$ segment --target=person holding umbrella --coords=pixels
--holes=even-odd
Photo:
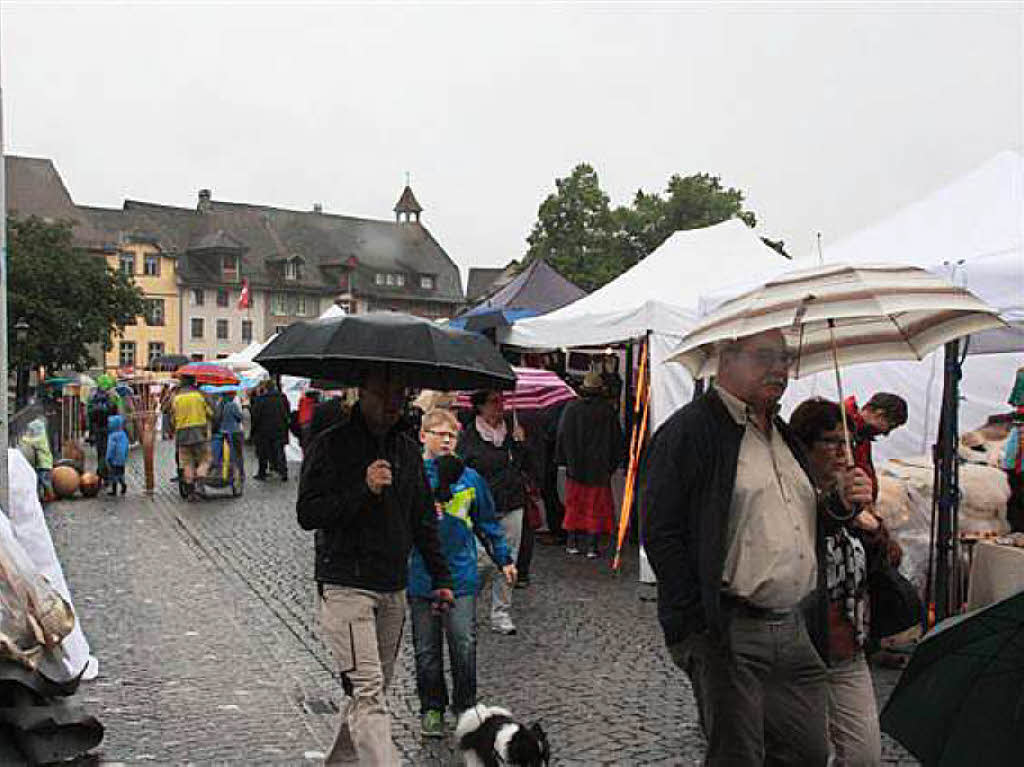
[[[717,344],[718,380],[708,393],[678,410],[655,433],[648,452],[646,552],[659,582],[658,615],[673,662],[686,672],[692,683],[707,741],[706,764],[779,762],[824,766],[828,759],[826,649],[823,531],[817,523],[817,498],[803,451],[777,413],[793,359],[780,330],[770,330]],[[843,471],[837,496],[831,499],[837,515],[849,515],[852,506],[871,502],[870,481],[861,469]],[[800,608],[813,601],[816,620],[809,626]]]
[[[439,541],[434,502],[417,443],[396,428],[406,394],[406,384],[399,369],[381,365],[368,372],[359,388],[359,402],[350,410],[332,409],[333,420],[312,437],[304,453],[296,511],[301,528],[316,531],[315,577],[319,596],[319,621],[323,635],[336,659],[344,688],[351,701],[339,724],[325,763],[332,764],[354,758],[366,765],[397,766],[400,760],[392,738],[386,690],[392,678],[405,620],[409,554],[414,545],[421,556],[432,586],[434,610],[445,611],[454,601],[451,576]]]
[[[884,566],[890,547],[890,539],[884,524],[867,510],[848,520],[829,513],[827,504],[822,504],[818,522],[824,529],[827,568],[825,587],[828,593],[828,650],[829,736],[835,755],[834,765],[878,765],[881,760],[881,743],[877,708],[871,676],[865,656],[865,647],[868,640],[869,574]],[[802,402],[791,415],[790,428],[806,452],[811,475],[820,494],[824,496],[834,491],[845,462],[842,417],[838,403],[818,398]]]

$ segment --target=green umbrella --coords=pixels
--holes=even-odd
[[[944,621],[918,645],[880,717],[883,730],[891,735],[926,765],[1015,765],[1024,763],[1024,591],[981,610]]]

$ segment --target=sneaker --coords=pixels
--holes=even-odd
[[[503,635],[516,635],[517,631],[516,626],[510,621],[503,623],[492,623],[491,628],[491,632]]]
[[[574,546],[567,546],[565,550],[568,555],[579,555],[581,552],[581,550]]]
[[[602,555],[597,551],[593,550],[586,553],[586,559],[598,559]]]
[[[421,721],[421,734],[423,737],[440,738],[444,737],[444,721],[442,711],[431,709],[424,714]]]

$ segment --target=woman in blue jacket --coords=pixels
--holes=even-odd
[[[442,550],[454,581],[455,604],[443,614],[434,605],[432,582],[419,551],[414,549],[410,557],[408,595],[411,608],[418,692],[421,705],[421,732],[426,737],[444,737],[444,711],[448,703],[448,693],[444,678],[442,634],[446,635],[452,666],[453,688],[453,710],[456,715],[476,704],[476,595],[478,591],[477,538],[481,542],[510,585],[515,585],[516,570],[500,523],[495,515],[493,498],[483,478],[453,455],[458,435],[458,421],[450,411],[435,409],[424,415],[419,436],[424,446],[425,470],[434,494]]]

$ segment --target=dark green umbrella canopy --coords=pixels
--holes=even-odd
[[[926,765],[1024,765],[1024,591],[1007,599],[972,613],[947,620],[921,641],[881,714],[882,729],[891,735]]]
[[[393,311],[319,319],[291,324],[255,357],[255,361],[272,373],[333,380],[351,385],[359,385],[368,373],[376,369],[386,369],[402,375],[410,387],[444,390],[489,388],[512,389],[515,385],[515,374],[494,345],[480,335],[447,328],[421,318]]]

